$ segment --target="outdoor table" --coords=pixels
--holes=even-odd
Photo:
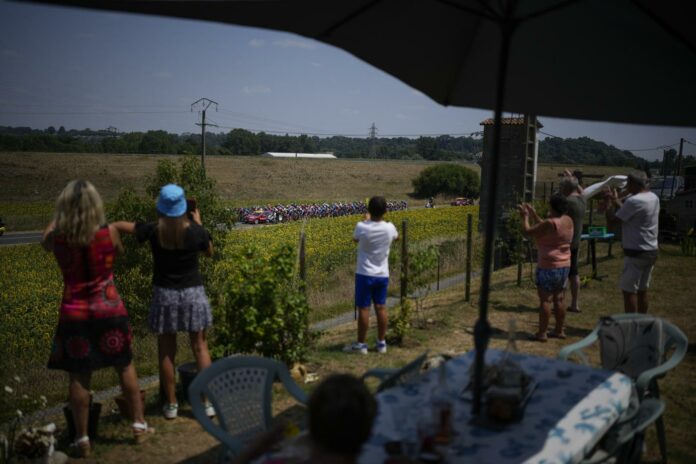
[[[443,450],[446,463],[466,462],[503,464],[508,463],[559,464],[576,463],[589,454],[608,429],[628,407],[633,388],[631,380],[622,374],[548,358],[518,354],[508,354],[538,383],[526,405],[524,415],[520,421],[493,428],[471,425],[471,402],[462,398],[462,389],[468,383],[470,367],[474,361],[474,351],[446,362],[446,390],[452,405],[453,438]],[[438,382],[438,371],[433,369],[411,383],[385,390],[377,395],[379,407],[371,437],[364,446],[358,462],[362,464],[383,463],[386,457],[385,442],[404,440],[414,436],[420,418],[432,413],[430,393]],[[486,353],[486,363],[498,361],[503,352],[489,349]]]
[[[591,259],[592,269],[592,275],[591,277],[597,280],[601,280],[604,276],[599,276],[597,272],[596,249],[596,241],[609,240],[609,245],[607,257],[612,257],[611,248],[613,243],[614,233],[604,233],[606,234],[599,235],[581,234],[581,240],[588,240],[588,255]]]

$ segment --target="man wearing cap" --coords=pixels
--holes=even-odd
[[[607,219],[609,223],[617,224],[621,222],[622,244],[624,251],[624,269],[619,282],[619,286],[623,292],[625,312],[633,312],[648,313],[648,297],[647,293],[651,276],[658,255],[658,222],[660,207],[659,198],[649,190],[648,180],[645,172],[636,170],[629,173],[626,189],[629,196],[622,199],[614,188],[607,197],[611,206],[607,208]]]

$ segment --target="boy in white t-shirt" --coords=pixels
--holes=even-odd
[[[358,252],[355,285],[355,304],[358,309],[358,337],[357,341],[345,347],[343,351],[363,354],[367,354],[368,348],[365,342],[367,331],[369,327],[369,310],[373,302],[377,319],[378,333],[376,350],[380,353],[386,353],[387,349],[385,339],[387,324],[386,300],[389,275],[388,258],[391,244],[394,240],[398,240],[398,232],[393,224],[382,220],[387,208],[385,197],[377,196],[370,199],[368,205],[368,218],[356,225],[353,235],[353,240],[358,243]]]

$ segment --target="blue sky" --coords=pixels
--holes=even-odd
[[[121,131],[162,129],[173,132],[197,132],[198,113],[190,111],[190,104],[204,96],[219,102],[218,111],[208,111],[208,119],[222,127],[212,131],[227,131],[234,126],[256,131],[366,136],[373,121],[381,136],[410,135],[465,134],[481,130],[480,122],[491,115],[491,111],[443,107],[405,84],[341,50],[291,34],[203,22],[5,2],[0,0],[0,125],[104,129],[112,125]],[[643,149],[676,144],[681,136],[696,143],[696,129],[625,125],[539,117],[546,133],[564,137],[587,136],[626,149]],[[634,152],[651,160],[662,154],[661,149]],[[696,145],[685,144],[685,154],[696,154]]]

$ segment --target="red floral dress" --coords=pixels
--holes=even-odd
[[[96,233],[91,243],[84,247],[69,247],[62,237],[56,236],[54,240],[54,253],[63,274],[64,288],[59,320],[47,368],[65,370],[69,372],[88,372],[108,366],[126,366],[131,362],[132,356],[131,346],[132,334],[127,312],[114,284],[112,271],[115,254],[115,249],[110,237],[108,226],[102,226]]]

